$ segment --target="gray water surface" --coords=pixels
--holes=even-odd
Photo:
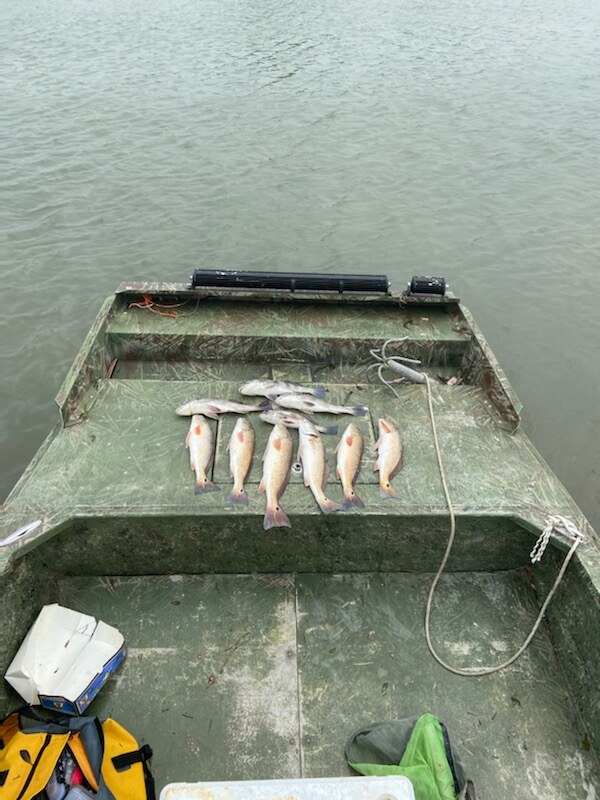
[[[453,289],[472,309],[525,405],[524,428],[600,530],[599,484],[600,384],[598,290],[600,282],[600,3],[570,0],[326,0],[307,4],[280,0],[4,0],[0,6],[0,378],[0,493],[6,494],[57,418],[53,398],[103,298],[123,279],[185,280],[195,265],[300,270],[387,272],[399,287],[414,273],[445,274]]]

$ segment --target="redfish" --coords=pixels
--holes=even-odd
[[[260,419],[270,424],[275,424],[280,423],[290,428],[299,428],[300,423],[307,419],[300,414],[282,409],[275,409],[264,412],[260,414]],[[316,430],[329,435],[336,435],[338,432],[338,426],[325,426],[315,425]]]
[[[220,490],[220,487],[215,484],[206,476],[212,464],[214,455],[214,435],[210,425],[203,415],[193,415],[191,421],[190,428],[185,441],[186,446],[189,450],[191,469],[195,471],[196,477],[195,493],[199,495],[208,492]]]
[[[313,399],[303,395],[297,394],[284,394],[274,399],[275,404],[281,408],[288,409],[292,409],[307,413],[316,413],[347,414],[357,416],[365,416],[368,410],[365,406],[342,406],[329,403],[326,401],[315,398]]]
[[[391,485],[391,480],[395,477],[402,467],[402,445],[399,433],[393,425],[384,419],[378,419],[379,438],[372,449],[378,451],[378,457],[373,470],[379,472],[380,484],[380,494],[382,498],[399,496]]]
[[[282,381],[278,381],[266,379],[248,381],[239,387],[239,392],[244,395],[254,396],[259,395],[272,399],[282,394],[296,393],[301,394],[308,394],[318,398],[323,398],[325,395],[325,389],[321,386],[314,386]]]
[[[293,441],[287,429],[283,424],[276,424],[269,437],[263,457],[263,476],[257,491],[266,494],[266,512],[264,518],[264,529],[267,530],[274,527],[292,527],[289,519],[280,505],[280,499],[288,483],[292,459]]]
[[[310,488],[322,513],[329,514],[334,511],[342,510],[343,506],[327,498],[324,492],[327,476],[327,465],[324,445],[314,424],[306,420],[300,423],[299,430],[300,445],[299,454],[302,464],[305,486]]]
[[[267,402],[256,405],[252,405],[214,398],[201,398],[203,399],[192,400],[180,406],[176,410],[176,414],[183,416],[200,414],[213,419],[218,419],[219,414],[228,413],[232,413],[243,414],[268,410],[272,406]]]
[[[243,484],[250,471],[254,452],[255,434],[253,427],[245,417],[240,417],[236,422],[227,447],[230,458],[230,473],[234,480],[233,488],[227,503],[248,505],[248,496]]]
[[[354,482],[358,473],[364,449],[364,438],[360,428],[352,421],[345,430],[336,449],[337,455],[337,463],[336,476],[341,482],[344,494],[344,506],[348,508],[353,505],[364,509],[364,503],[355,492]]]

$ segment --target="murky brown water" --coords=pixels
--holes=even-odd
[[[0,257],[1,493],[6,494],[56,419],[52,399],[103,298],[124,278],[186,279],[194,265],[341,271],[382,270],[401,284],[414,273],[442,273],[472,309],[525,404],[525,429],[599,529],[600,331],[597,297],[600,269],[600,5],[560,0],[418,1],[325,0],[320,3],[237,0],[95,0],[5,0],[0,6]]]

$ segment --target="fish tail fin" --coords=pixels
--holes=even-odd
[[[324,434],[329,435],[337,435],[339,430],[338,426],[334,425],[330,426],[317,426],[317,429]]]
[[[323,496],[318,502],[319,507],[323,514],[327,515],[331,513],[336,511],[340,511],[344,510],[344,506],[327,498],[328,497]]]
[[[348,509],[349,507],[365,508],[365,504],[352,488],[349,493],[344,494],[344,508]]]
[[[388,481],[380,484],[380,496],[383,500],[389,497],[393,498],[397,498],[401,496],[398,493],[391,485]]]
[[[325,398],[326,390],[324,386],[317,386],[313,387],[313,396],[317,399],[323,399]]]
[[[196,495],[202,495],[202,494],[216,491],[220,491],[220,487],[215,484],[207,478],[203,480],[196,481],[195,492]]]
[[[248,494],[244,488],[238,489],[234,488],[227,499],[227,503],[230,504],[248,505]]]
[[[354,407],[352,413],[356,416],[361,416],[359,417],[366,416],[366,415],[368,411],[368,407],[364,406],[356,406],[358,407]]]
[[[273,410],[272,399],[266,399],[260,403],[259,407],[262,412]]]
[[[286,527],[291,528],[291,524],[289,518],[279,505],[274,508],[267,507],[264,518],[264,529],[268,530],[274,527]]]

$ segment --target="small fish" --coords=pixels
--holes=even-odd
[[[324,493],[327,477],[327,465],[324,445],[314,424],[306,420],[300,423],[299,430],[300,445],[299,450],[299,456],[302,463],[304,478],[304,485],[310,488],[322,512],[327,515],[334,511],[343,510],[343,506],[327,498]]]
[[[357,416],[365,416],[368,410],[365,406],[352,407],[335,405],[319,399],[311,399],[301,395],[293,394],[287,394],[276,397],[274,403],[281,408],[292,409],[307,413],[318,413],[347,414]]]
[[[227,502],[237,504],[248,505],[248,496],[243,484],[250,471],[254,451],[255,435],[253,427],[245,417],[239,417],[236,423],[227,446],[230,456],[230,473],[234,480],[233,488]]]
[[[364,439],[359,427],[352,421],[346,428],[336,449],[337,455],[337,463],[336,476],[341,482],[344,493],[344,508],[355,506],[365,508],[364,503],[355,492],[354,482],[360,468],[360,464],[364,449]]]
[[[289,519],[280,505],[280,499],[288,483],[292,458],[293,440],[283,424],[276,424],[269,437],[262,459],[264,463],[263,470],[263,476],[258,488],[259,492],[266,494],[266,512],[264,518],[264,529],[267,530],[273,527],[292,527]]]
[[[180,406],[176,410],[176,414],[183,416],[198,414],[214,419],[218,419],[219,415],[225,413],[232,413],[243,414],[261,411],[269,410],[271,407],[270,403],[266,402],[256,405],[251,405],[230,401],[213,398],[204,398],[190,401]]]
[[[254,380],[248,381],[239,387],[239,392],[244,395],[256,396],[258,395],[273,399],[279,395],[289,393],[307,394],[312,395],[317,398],[324,398],[326,389],[322,386],[311,386],[288,382],[264,379],[262,380]]]
[[[212,429],[204,416],[196,414],[192,416],[189,432],[186,437],[185,443],[190,452],[190,468],[196,472],[196,483],[195,494],[201,494],[221,489],[209,480],[206,473],[212,465],[214,450],[214,435]]]
[[[270,424],[274,425],[280,423],[290,428],[299,428],[300,423],[307,418],[291,411],[279,409],[267,411],[260,414],[260,419]],[[318,432],[330,435],[337,435],[338,431],[338,426],[323,426],[315,425]]]
[[[380,494],[382,498],[399,496],[391,485],[391,480],[395,477],[402,467],[402,445],[398,431],[392,424],[383,419],[378,419],[379,438],[373,447],[373,451],[378,451],[378,457],[373,470],[379,472],[380,484]]]

